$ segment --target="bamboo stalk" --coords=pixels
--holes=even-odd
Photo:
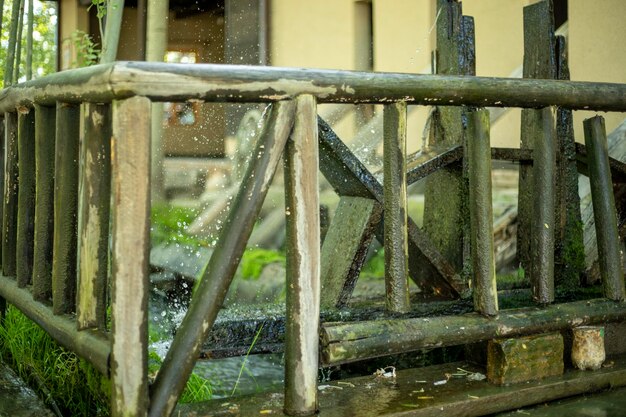
[[[100,63],[110,63],[116,60],[123,14],[124,6],[124,0],[108,0],[107,2],[106,23],[100,59]]]
[[[5,138],[4,142],[5,146],[5,175],[3,209],[2,250],[2,267],[4,276],[16,277],[16,250],[17,228],[17,204],[19,183],[18,160],[18,129],[17,112],[12,113],[5,113]]]
[[[19,16],[20,0],[13,0],[12,4],[11,23],[6,57],[4,77],[4,87],[10,86],[13,82],[14,74],[13,74],[15,63],[15,56],[17,45],[17,37],[19,21]]]
[[[318,140],[316,102],[311,95],[296,98],[296,116],[291,140],[287,142],[285,150],[285,190],[287,246],[287,273],[285,359],[285,392],[284,409],[288,415],[305,415],[314,414],[317,410],[317,388],[320,302],[320,235],[318,165]]]
[[[541,110],[540,119],[542,130],[542,135],[536,137],[534,146],[533,183],[533,202],[531,258],[531,284],[535,301],[541,304],[547,304],[554,301],[554,268],[555,198],[556,194],[555,187],[556,155],[556,135],[552,109],[548,107]]]
[[[376,357],[438,347],[467,344],[502,337],[510,337],[566,330],[574,326],[622,321],[626,318],[626,306],[622,303],[601,299],[571,302],[566,304],[549,305],[542,309],[534,308],[502,310],[496,318],[488,318],[475,313],[453,316],[368,321],[347,323],[330,323],[322,325],[321,336],[321,361],[326,366],[336,365]]]
[[[52,292],[53,237],[54,219],[54,176],[56,108],[35,105],[35,179],[36,185],[35,216],[33,268],[33,299],[40,301],[48,300],[51,296]]]
[[[32,64],[33,42],[34,20],[34,4],[33,0],[28,0],[28,24],[27,31],[26,58],[25,69],[26,79],[28,80],[32,79]]]
[[[271,110],[253,155],[257,156],[249,166],[245,176],[250,181],[244,181],[233,203],[219,239],[202,277],[197,286],[186,316],[176,334],[167,355],[152,387],[152,397],[149,415],[155,417],[170,414],[190,375],[203,343],[217,316],[240,260],[277,166],[281,159],[281,154],[291,130],[296,105],[290,101],[279,103]]]
[[[148,296],[149,285],[148,270],[150,244],[149,237],[150,215],[150,101],[142,96],[113,103],[111,167],[113,187],[112,224],[112,251],[111,268],[112,272],[111,323],[112,342],[111,365],[111,409],[113,417],[138,417],[147,415],[148,405]],[[79,297],[95,297],[89,291],[79,293]]]
[[[384,147],[384,159],[383,163],[384,175],[384,231],[385,265],[386,306],[390,312],[404,313],[410,310],[408,283],[408,259],[406,165],[406,102],[400,102],[385,106],[383,111]]]
[[[16,41],[15,66],[13,74],[13,84],[17,83],[20,75],[20,69],[22,45],[22,39],[24,20],[24,8],[25,0],[19,0],[20,4],[19,16],[18,21],[18,31]]]
[[[468,112],[468,135],[467,148],[469,168],[469,204],[471,232],[471,251],[473,278],[474,310],[486,316],[494,316],[498,314],[498,306],[494,250],[491,177],[491,153],[489,133],[489,112],[485,108]]]
[[[43,105],[52,105],[57,101],[76,103],[84,101],[103,102],[139,95],[147,96],[154,101],[181,101],[192,99],[221,102],[270,102],[282,100],[301,94],[311,94],[317,97],[319,103],[373,103],[388,104],[394,101],[405,101],[409,104],[538,108],[554,105],[564,108],[605,111],[626,111],[626,84],[597,83],[539,79],[522,79],[356,72],[325,70],[299,70],[270,67],[253,67],[209,64],[172,64],[148,62],[123,62],[54,73],[16,86],[1,93],[0,112],[12,111],[19,103],[36,102]]]
[[[78,293],[79,293],[77,309],[79,328],[99,327],[104,329],[106,316],[106,293],[109,258],[109,224],[111,181],[111,118],[109,105],[87,103],[84,107],[83,117],[84,139],[80,157],[83,162],[78,200]],[[75,184],[68,184],[69,198],[73,198]],[[73,120],[72,129],[77,129],[76,121]],[[74,142],[67,146],[77,146]],[[74,135],[72,141],[77,140]]]
[[[590,181],[597,242],[599,267],[606,298],[618,301],[624,299],[624,277],[620,254],[620,241],[618,231],[612,180],[608,158],[608,147],[605,128],[604,118],[599,116],[584,120],[584,130]]]
[[[18,111],[18,169],[19,181],[17,205],[17,228],[16,251],[16,277],[19,288],[31,284],[33,267],[34,232],[35,195],[35,110],[21,107]]]

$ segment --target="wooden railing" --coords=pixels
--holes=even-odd
[[[317,373],[319,364],[333,364],[427,347],[471,342],[503,335],[525,334],[589,323],[625,320],[626,306],[613,301],[624,299],[624,282],[619,260],[615,206],[611,199],[609,160],[602,146],[605,138],[600,117],[586,122],[590,174],[606,204],[598,208],[600,218],[614,219],[600,226],[606,239],[600,244],[606,300],[543,308],[524,318],[509,312],[499,313],[493,262],[490,174],[491,155],[528,159],[528,152],[490,149],[487,106],[537,108],[544,122],[542,142],[549,148],[554,124],[550,106],[601,111],[626,111],[626,85],[564,81],[395,74],[210,65],[188,65],[122,62],[63,72],[1,90],[0,111],[4,120],[4,190],[0,295],[46,329],[59,343],[79,354],[112,380],[111,410],[114,416],[165,416],[171,414],[222,304],[274,174],[284,155],[287,232],[287,267],[285,411],[296,416],[317,410]],[[217,245],[155,382],[148,387],[148,282],[151,101],[188,101],[273,103],[264,117],[262,133]],[[410,275],[422,288],[453,297],[473,293],[476,314],[423,320],[395,319],[373,323],[325,324],[321,329],[321,359],[319,306],[340,303],[350,285],[323,271],[319,231],[318,166],[339,195],[364,200],[373,219],[382,212],[384,228],[376,230],[385,247],[387,310],[397,313],[410,311],[407,280]],[[467,125],[473,283],[471,289],[406,215],[406,185],[464,157],[461,147],[415,160],[406,157],[406,110],[413,105],[465,106],[468,111]],[[382,184],[351,153],[316,112],[316,103],[384,104],[384,179]],[[535,297],[541,305],[549,305],[554,284],[550,271],[537,270]],[[550,151],[535,152],[534,171],[554,176]],[[413,273],[419,263],[437,272],[426,280]],[[550,208],[538,205],[547,212],[534,220],[540,237]],[[107,326],[107,308],[112,312]]]

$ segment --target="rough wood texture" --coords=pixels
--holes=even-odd
[[[547,304],[554,301],[554,274],[555,198],[556,194],[555,185],[556,151],[557,144],[553,117],[551,108],[543,108],[537,121],[541,126],[541,135],[535,136],[533,172],[532,176],[533,186],[532,196],[533,200],[533,215],[530,223],[531,227],[532,238],[530,250],[531,259],[530,279],[535,301],[541,304]]]
[[[556,62],[553,13],[552,0],[545,0],[540,2],[524,7],[524,49],[523,72],[524,78],[545,79],[556,79]],[[534,169],[526,165],[520,165],[519,181],[517,250],[521,266],[529,273],[532,269],[531,250],[533,235],[532,219],[533,215],[533,176]],[[523,109],[521,119],[521,133],[520,148],[525,149],[533,149],[542,136],[541,110],[529,109]]]
[[[404,313],[410,310],[408,283],[408,247],[407,224],[407,193],[406,170],[406,102],[401,102],[384,106],[383,117],[384,141],[383,145],[384,159],[384,182],[383,186],[384,202],[384,234],[386,305],[389,311],[397,313]]]
[[[572,110],[557,108],[556,113],[557,153],[556,188],[555,227],[555,285],[565,288],[576,288],[580,283],[580,274],[585,270],[585,256],[583,242],[583,227],[578,186],[578,176]],[[558,80],[569,80],[570,76],[569,72],[566,39],[558,35],[556,39]]]
[[[77,304],[78,324],[80,328],[97,327],[103,328],[105,324],[106,311],[106,293],[109,257],[109,225],[111,178],[111,121],[110,106],[87,103],[84,108],[83,118],[84,134],[84,142],[81,153],[83,163],[79,193],[78,242],[78,295]],[[59,276],[59,284],[65,288],[60,297],[65,293],[68,300],[73,300],[76,289],[73,278],[69,276]],[[68,184],[68,198],[72,198],[72,184]],[[73,304],[64,304],[63,309],[73,309]],[[67,228],[72,228],[71,218],[68,218]],[[71,272],[69,264],[63,269]],[[71,239],[66,245],[72,245]],[[63,305],[59,300],[59,306]]]
[[[314,414],[317,410],[317,389],[320,300],[320,238],[319,215],[318,148],[317,115],[315,98],[309,95],[296,98],[296,116],[291,140],[287,142],[285,150],[285,191],[287,250],[287,270],[285,361],[285,392],[284,409],[288,415],[303,415]]]
[[[223,302],[273,177],[276,168],[281,160],[281,155],[292,128],[296,105],[292,101],[278,102],[268,113],[256,147],[253,154],[257,156],[248,167],[244,178],[250,179],[243,182],[233,202],[219,239],[202,277],[197,286],[186,315],[175,336],[167,355],[152,387],[152,397],[149,414],[152,417],[157,417],[170,414],[183,390],[204,342],[215,320]]]
[[[4,207],[4,197],[5,175],[5,156],[7,137],[6,139],[5,119],[4,114],[0,112],[0,194],[2,197],[2,202],[0,202],[0,227],[2,227]],[[0,229],[0,268],[2,263],[2,230]]]
[[[53,231],[54,209],[53,205],[54,193],[55,132],[56,111],[54,107],[35,106],[35,139],[36,191],[34,245],[34,259],[32,280],[33,284],[33,297],[37,300],[47,300],[51,297],[52,291],[53,238]]]
[[[111,364],[111,409],[113,417],[138,417],[147,415],[148,405],[148,276],[150,209],[150,101],[142,96],[113,103],[111,148],[111,168],[113,187],[112,228],[112,255],[111,264],[112,274],[111,325],[112,341]]]
[[[174,64],[143,62],[119,62],[108,65],[101,65],[56,73],[14,86],[0,92],[0,112],[11,112],[21,103],[36,103],[44,105],[54,105],[56,101],[79,103],[87,99],[94,102],[107,102],[113,99],[143,95],[157,101],[183,101],[191,99],[224,102],[272,102],[304,94],[316,95],[319,102],[387,104],[394,101],[405,100],[408,104],[538,108],[553,105],[573,109],[582,109],[604,111],[626,111],[626,104],[623,99],[626,92],[626,84],[500,78],[360,72],[328,70],[308,70],[258,66],[254,67],[217,64]]]
[[[470,240],[472,267],[472,284],[475,310],[483,315],[492,316],[497,315],[498,309],[494,244],[491,171],[491,154],[489,130],[489,110],[482,109],[468,112],[468,134],[467,149],[469,170],[469,205],[471,233]]]
[[[4,141],[5,145],[5,173],[3,211],[2,250],[2,267],[4,276],[16,277],[16,249],[17,227],[17,213],[18,183],[19,179],[17,153],[18,149],[18,130],[17,113],[5,113],[5,137]]]
[[[437,171],[427,178],[425,191],[423,228],[429,238],[458,274],[464,273],[460,278],[467,282],[469,269],[463,267],[469,264],[469,236],[468,185],[467,172],[463,165],[457,164]],[[456,1],[438,0],[437,40],[436,61],[437,75],[475,75],[474,38],[474,30],[473,19],[462,15],[461,3]],[[465,127],[467,115],[464,107],[437,107],[433,116],[429,148],[445,148],[455,145],[465,145],[466,141]],[[430,270],[421,270],[420,275],[429,274]]]
[[[18,110],[18,169],[19,181],[17,205],[17,228],[16,251],[16,278],[19,287],[24,287],[32,282],[33,261],[34,231],[35,197],[35,113],[33,109],[23,107]]]
[[[600,269],[600,274],[606,297],[613,300],[624,300],[624,275],[620,255],[620,243],[617,225],[617,221],[610,169],[608,159],[608,148],[604,123],[604,118],[597,116],[584,121],[585,144],[587,149],[592,199],[598,250],[598,257]]]
[[[435,150],[421,150],[418,157],[411,156],[407,157],[407,184],[411,184],[420,180],[438,170],[461,160],[464,152],[463,147],[459,145],[454,145],[453,147],[440,153]]]
[[[340,199],[322,246],[321,263],[321,306],[327,308],[340,307],[345,305],[351,296],[370,244],[374,236],[375,226],[380,220],[382,209],[381,205],[374,200],[360,197],[350,197],[344,196]]]
[[[488,344],[487,361],[487,376],[489,381],[499,385],[519,383],[537,380],[552,376],[562,375],[564,370],[564,345],[563,338],[560,333],[547,334],[530,336],[520,338],[500,339],[490,340]]]
[[[73,308],[74,285],[71,284],[76,281],[77,249],[78,177],[80,106],[61,104],[57,105],[54,187],[54,224],[52,282],[61,291],[57,293],[57,308],[61,311]],[[82,317],[79,309],[78,322],[78,327],[83,328],[81,321]],[[68,293],[64,298],[63,293],[69,289]],[[62,305],[61,300],[65,302],[65,306]]]
[[[500,312],[497,318],[487,318],[477,314],[470,314],[442,317],[368,321],[355,323],[328,323],[323,325],[321,335],[322,341],[321,354],[322,364],[332,365],[427,348],[465,344],[501,337],[509,337],[564,330],[573,326],[602,323],[624,320],[626,316],[626,305],[603,299],[602,300],[582,301],[549,306],[541,309],[535,308],[504,310]]]

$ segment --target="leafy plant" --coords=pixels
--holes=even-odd
[[[241,261],[241,274],[242,278],[250,280],[255,280],[259,278],[265,266],[269,264],[276,263],[286,264],[286,260],[285,255],[277,251],[258,248],[250,248],[244,252]]]
[[[189,378],[185,388],[179,400],[180,403],[191,403],[195,402],[206,401],[212,398],[212,386],[210,381],[194,373],[192,373]],[[149,355],[149,373],[152,377],[156,376],[162,364],[162,360],[156,352],[150,350]]]
[[[97,43],[95,43],[90,35],[80,30],[75,30],[72,34],[70,40],[76,52],[76,60],[73,64],[74,67],[84,67],[94,65],[98,63],[99,57],[101,51]]]
[[[159,204],[152,207],[151,216],[151,243],[153,247],[161,244],[174,243],[196,246],[209,246],[208,240],[190,235],[185,231],[197,215],[197,210],[184,207],[172,206],[165,204]]]

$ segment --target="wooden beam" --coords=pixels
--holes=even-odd
[[[4,139],[5,149],[5,164],[4,169],[5,175],[3,209],[2,252],[2,267],[4,276],[16,277],[16,253],[18,193],[19,184],[18,159],[18,118],[16,112],[4,114],[5,128],[5,135]]]
[[[24,287],[30,284],[32,280],[34,240],[35,189],[35,110],[22,107],[18,111],[18,168],[19,182],[17,202],[17,228],[16,251],[16,278],[19,287]]]

